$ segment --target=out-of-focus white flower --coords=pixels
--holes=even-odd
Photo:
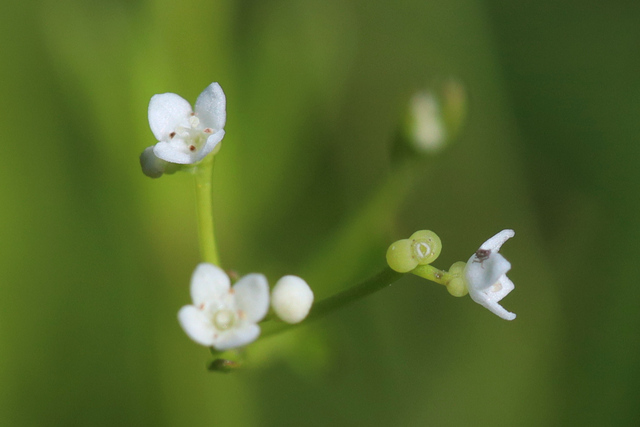
[[[265,317],[269,306],[269,288],[266,278],[261,274],[250,274],[239,279],[234,286],[230,288],[230,280],[226,273],[220,268],[208,263],[201,263],[196,267],[191,280],[191,296],[194,304],[182,307],[178,314],[180,324],[189,337],[199,344],[212,347],[218,350],[224,350],[242,346],[254,341],[260,335],[260,327],[256,324]]]
[[[281,278],[276,284],[272,291],[271,300],[271,304],[277,316],[284,321],[292,324],[301,322],[308,314],[313,303],[314,295],[307,283],[302,278],[295,276],[289,275]]]
[[[426,91],[415,93],[411,99],[410,112],[412,120],[411,135],[416,148],[422,152],[435,152],[441,148],[446,140],[447,135],[441,109],[438,101],[434,95]]]
[[[512,320],[516,318],[515,314],[504,309],[498,302],[514,289],[514,284],[505,274],[511,269],[511,265],[498,251],[507,240],[515,235],[514,231],[508,229],[500,232],[483,243],[479,250],[469,259],[464,270],[464,278],[471,298],[503,319]]]
[[[164,162],[185,165],[197,163],[217,148],[225,133],[224,128],[226,120],[226,99],[223,91],[218,83],[211,83],[199,96],[196,102],[194,111],[189,103],[177,94],[169,93],[154,95],[149,102],[148,115],[150,127],[158,142],[150,152],[147,148],[140,158],[143,170],[148,176],[157,177],[163,173]]]

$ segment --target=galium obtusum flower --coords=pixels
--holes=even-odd
[[[500,248],[507,240],[515,235],[513,230],[508,229],[500,232],[483,243],[480,248],[469,260],[465,266],[463,276],[471,298],[495,314],[506,320],[512,320],[516,318],[515,314],[504,309],[498,302],[514,289],[514,283],[505,275],[511,268],[511,264],[499,252]]]
[[[140,160],[143,171],[146,175],[155,178],[160,176],[164,173],[172,173],[177,169],[176,165],[191,165],[199,162],[219,147],[219,145],[225,134],[224,128],[226,120],[226,99],[223,91],[218,83],[212,83],[197,98],[194,111],[189,103],[177,94],[169,93],[154,95],[149,102],[148,115],[150,127],[158,142],[153,146],[148,148],[142,153]]]
[[[224,350],[242,346],[254,341],[260,335],[260,327],[256,324],[265,317],[269,306],[269,288],[266,278],[261,274],[250,274],[241,278],[231,287],[229,278],[223,270],[209,263],[201,263],[196,267],[191,280],[191,296],[194,304],[182,307],[178,314],[180,324],[189,337],[199,344],[220,350]]]

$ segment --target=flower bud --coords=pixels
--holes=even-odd
[[[277,316],[285,322],[293,324],[301,322],[308,314],[314,301],[314,296],[312,291],[306,282],[302,278],[295,276],[289,275],[283,277],[277,282],[272,291],[271,300],[271,304]]]
[[[410,98],[401,128],[399,146],[394,148],[406,153],[407,148],[410,153],[431,154],[438,152],[457,137],[466,119],[467,103],[466,93],[463,85],[452,79],[446,81],[431,88],[415,92]]]
[[[389,266],[394,270],[401,273],[405,273],[414,269],[419,265],[424,265],[429,264],[436,260],[440,253],[442,248],[441,240],[434,232],[427,230],[416,231],[409,239],[404,239],[394,242],[388,249],[386,256]]]
[[[449,140],[455,139],[458,135],[465,122],[467,114],[467,95],[464,86],[459,82],[453,79],[450,79],[443,84],[441,92],[442,106],[442,114]]]
[[[183,167],[181,165],[173,164],[165,161],[157,157],[154,153],[152,146],[146,148],[140,156],[140,164],[145,175],[152,178],[158,178],[165,174],[171,174]]]
[[[414,147],[417,151],[426,153],[438,151],[444,144],[447,139],[447,133],[442,115],[442,109],[439,100],[431,93],[427,91],[421,91],[414,94],[410,101],[410,110],[408,118],[407,129],[408,136]]]
[[[453,278],[448,282],[446,286],[448,291],[452,296],[459,297],[465,296],[468,292],[467,285],[463,277],[463,274],[466,263],[462,262],[456,262],[450,267],[449,273]]]
[[[167,162],[156,157],[153,151],[153,146],[146,148],[140,156],[140,164],[142,168],[143,173],[147,176],[153,178],[157,178],[161,177],[164,172],[165,168]]]

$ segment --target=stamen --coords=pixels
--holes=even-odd
[[[209,128],[206,128],[202,131],[205,133],[213,133],[213,129]]]
[[[177,132],[172,132],[169,134],[170,138],[171,138],[175,137],[176,133]]]
[[[195,152],[196,148],[194,145],[190,145],[189,148],[189,150],[193,152],[194,150]]]

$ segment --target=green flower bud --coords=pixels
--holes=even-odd
[[[441,240],[434,232],[427,230],[423,230],[415,233],[408,239],[404,239],[394,242],[389,248],[386,255],[387,261],[390,267],[397,272],[405,273],[414,269],[419,265],[426,265],[431,263],[436,260],[440,253],[442,248]]]
[[[451,267],[449,271],[449,275],[453,278],[449,281],[446,286],[448,291],[452,296],[459,297],[465,296],[468,292],[468,288],[463,276],[464,270],[466,263],[462,262],[455,262]]]
[[[412,249],[413,255],[417,261],[418,265],[424,265],[429,264],[436,260],[440,254],[442,249],[442,244],[438,235],[432,231],[428,230],[422,230],[416,232],[408,239],[412,241]]]
[[[456,139],[465,122],[467,114],[467,95],[464,86],[459,82],[453,79],[450,79],[443,84],[441,92],[442,106],[442,115],[448,135],[449,140]]]
[[[229,373],[238,370],[242,366],[241,362],[219,358],[209,363],[207,367],[208,370],[214,372]]]
[[[411,240],[407,239],[402,239],[391,244],[387,251],[386,258],[389,266],[394,270],[401,273],[405,273],[410,271],[417,267],[418,263],[412,255]]]

